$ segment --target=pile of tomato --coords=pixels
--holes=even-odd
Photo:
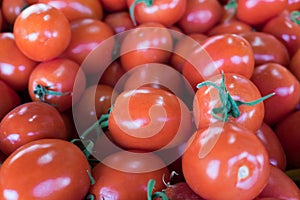
[[[300,0],[292,0],[115,0],[0,0],[0,200],[59,200],[63,199],[74,200],[94,199],[101,200],[160,200],[186,200],[190,199],[225,200],[300,200],[300,162]]]

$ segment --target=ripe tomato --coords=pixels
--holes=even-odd
[[[147,184],[150,179],[154,179],[156,182],[155,187],[155,191],[161,191],[165,186],[162,180],[162,176],[169,177],[169,172],[167,168],[163,162],[159,157],[154,154],[150,153],[145,154],[143,153],[136,153],[124,151],[119,151],[104,158],[104,160],[95,166],[92,171],[92,175],[95,180],[95,184],[91,186],[90,193],[94,195],[96,200],[107,199],[114,199],[147,200]]]
[[[190,135],[192,130],[192,121],[190,112],[186,105],[175,95],[162,89],[147,87],[141,87],[136,89],[122,92],[116,99],[108,120],[108,127],[111,133],[112,139],[121,147],[127,149],[135,149],[139,150],[152,151],[160,149],[173,147],[185,142]]]
[[[215,114],[223,120],[226,120],[225,116],[222,117],[223,113],[214,113],[214,110],[221,107],[227,107],[230,105],[230,101],[226,99],[222,103],[221,95],[226,98],[223,93],[224,91],[220,91],[216,88],[210,85],[208,86],[204,86],[198,89],[196,92],[193,104],[193,114],[195,123],[198,129],[208,127],[212,124],[220,120],[212,115]],[[225,73],[224,76],[225,86],[228,92],[232,97],[233,101],[249,102],[254,101],[261,98],[261,94],[255,85],[248,79],[243,76],[237,74],[229,73]],[[249,106],[250,105],[241,105],[237,107],[240,113],[236,116],[231,113],[235,112],[233,108],[224,111],[226,115],[228,111],[228,120],[236,122],[239,124],[252,131],[256,131],[261,125],[263,121],[264,117],[264,104],[261,102],[257,104]],[[221,75],[217,75],[208,80],[210,81],[218,86],[222,87],[221,83],[223,78]]]
[[[16,19],[13,32],[14,34],[16,43],[19,48],[25,55],[33,60],[38,61],[44,61],[52,59],[58,56],[66,49],[69,44],[71,37],[71,32],[70,25],[68,20],[62,12],[55,8],[49,5],[41,3],[37,3],[30,6],[23,10],[19,16]]]
[[[252,31],[250,32],[239,34],[243,37],[250,43],[254,52],[255,65],[259,65],[264,64],[269,62],[273,62],[278,63],[287,67],[290,61],[290,57],[287,49],[283,43],[277,39],[277,38],[270,34],[262,32],[256,31]]]
[[[55,107],[60,111],[64,111],[72,107],[72,105],[76,103],[83,92],[85,88],[86,82],[85,75],[78,64],[71,60],[63,58],[57,58],[52,60],[40,63],[36,67],[32,72],[29,79],[28,89],[30,96],[33,101],[38,101],[45,102]],[[73,90],[76,90],[76,96],[73,96]],[[76,83],[77,81],[76,88],[74,88],[75,81]]]
[[[54,7],[61,11],[66,16],[69,21],[71,21],[84,18],[92,18],[100,20],[103,18],[103,10],[102,6],[99,1],[100,0],[87,0],[89,1],[83,0],[67,0],[69,1],[61,0],[38,0],[39,3],[44,3]]]
[[[19,147],[31,141],[37,140],[43,138],[53,138],[66,139],[67,135],[66,128],[63,120],[60,114],[56,109],[49,105],[45,103],[37,102],[29,102],[20,105],[11,110],[10,112],[5,115],[0,124],[0,148],[2,152],[8,155],[15,151]]]
[[[219,122],[211,125],[210,127],[196,131],[189,141],[182,158],[183,171],[186,181],[193,191],[205,199],[234,199],[238,197],[239,200],[253,199],[260,193],[267,183],[269,177],[270,167],[268,155],[266,149],[256,136],[250,131],[233,123],[225,123]]]
[[[201,0],[203,1],[195,0],[188,0],[187,3],[187,7],[185,10],[184,14],[180,19],[178,22],[178,26],[182,29],[184,33],[188,34],[193,33],[205,33],[207,32],[215,25],[221,20],[222,14],[222,7],[218,1],[216,0]]]
[[[134,28],[134,25],[132,21],[128,12],[124,11],[120,12],[110,13],[106,15],[103,21],[107,24],[113,29],[115,34],[117,34],[131,29]]]
[[[288,68],[299,81],[300,81],[300,67],[299,69],[300,63],[300,48],[294,55],[291,59],[289,64],[288,67]]]
[[[252,27],[249,25],[241,21],[235,20],[228,20],[230,21],[225,21],[219,24],[218,24],[212,28],[210,30],[207,34],[210,36],[216,35],[229,33],[234,34],[238,34],[250,32],[252,31]]]
[[[182,73],[190,83],[192,87],[196,90],[196,85],[209,78],[220,73],[222,70],[225,73],[234,73],[242,75],[246,77],[246,78],[250,78],[252,75],[254,67],[254,54],[251,46],[249,42],[241,36],[234,34],[220,34],[222,35],[212,36],[207,39],[203,41],[202,45],[192,52],[188,58],[188,60],[183,67]],[[226,52],[221,50],[226,46]]]
[[[300,116],[300,111],[295,111],[277,123],[274,129],[275,133],[276,133],[281,144],[286,154],[287,160],[288,165],[292,167],[300,167],[300,161],[299,154],[300,150],[299,146],[300,138],[299,130],[300,126],[299,124]]]
[[[300,0],[288,0],[288,4],[286,9],[290,11],[296,11],[300,9]]]
[[[145,23],[154,22],[159,23],[167,27],[169,27],[175,24],[183,15],[186,9],[186,6],[188,2],[188,0],[153,0],[155,1],[149,0],[145,0],[141,1],[137,0],[127,0],[127,5],[128,5],[131,17],[134,23],[136,23],[136,22],[141,24]]]
[[[238,0],[237,3],[237,7],[236,16],[238,19],[247,23],[250,25],[260,25],[267,22],[267,21],[281,13],[286,7],[288,3],[288,0],[264,0],[256,1],[242,0]]]
[[[0,103],[0,122],[4,116],[10,111],[21,103],[21,100],[16,91],[11,88],[11,87],[1,80],[0,81],[0,92],[1,96]]]
[[[26,0],[13,0],[15,1],[7,0],[2,0],[2,7],[3,15],[5,19],[9,24],[13,25],[15,21],[15,20],[19,14],[20,14],[22,10],[26,8],[28,5]]]
[[[0,49],[0,79],[4,81],[11,86],[14,90],[21,91],[27,89],[29,77],[32,71],[37,64],[36,62],[30,59],[23,54],[16,45],[13,33],[7,32],[2,32],[0,35],[0,40],[1,44]]]
[[[105,84],[110,86],[113,87],[115,86],[121,77],[125,74],[125,70],[122,67],[119,61],[114,61],[106,68],[101,77],[99,81],[100,84]],[[98,76],[97,78],[99,78]]]
[[[103,7],[106,11],[114,13],[113,12],[123,11],[127,10],[127,4],[126,0],[99,0],[99,1]]]
[[[275,133],[272,128],[265,123],[263,122],[261,126],[255,133],[260,140],[264,145],[267,151],[269,156],[270,162],[272,165],[277,167],[284,171],[286,168],[286,156],[284,150],[280,141]]]
[[[295,110],[299,102],[300,98],[300,86],[299,82],[288,69],[281,65],[276,63],[265,63],[267,64],[260,65],[255,68],[251,79],[257,87],[263,96],[272,93],[276,93],[273,97],[268,99],[264,101],[265,111],[265,115],[264,120],[267,124],[271,126],[275,124],[285,117],[290,113]]]
[[[147,23],[139,26],[134,29],[127,34],[124,39],[121,45],[120,50],[120,55],[121,55],[120,59],[122,67],[127,71],[137,66],[142,64],[153,63],[157,62],[158,63],[167,63],[171,55],[173,47],[173,42],[172,37],[168,29],[162,25],[157,23]]]
[[[88,162],[84,155],[78,147],[69,142],[57,139],[43,139],[31,142],[21,147],[9,156],[3,164],[0,171],[1,176],[0,181],[0,199],[42,199],[47,200],[62,199],[83,200],[88,191],[90,184],[90,180],[88,174],[90,171],[90,167]]]

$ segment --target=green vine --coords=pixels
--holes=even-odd
[[[154,188],[156,181],[154,179],[150,179],[148,182],[147,189],[147,200],[152,200],[157,198],[163,200],[168,200],[168,199],[165,193],[163,192],[157,192],[153,193]]]
[[[45,97],[46,95],[61,96],[70,94],[70,92],[60,92],[49,90],[53,87],[51,86],[43,86],[40,84],[38,84],[33,91],[33,92],[36,96],[41,102],[46,102]]]
[[[153,0],[135,0],[131,5],[129,9],[130,16],[132,21],[133,21],[134,26],[138,25],[137,24],[134,13],[136,5],[140,3],[145,3],[146,6],[149,7],[153,5]]]
[[[298,11],[293,11],[290,13],[290,17],[293,22],[299,25],[300,25],[300,12]]]

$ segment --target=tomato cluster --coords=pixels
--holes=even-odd
[[[0,199],[7,200],[41,199],[46,200],[67,199],[78,200],[90,199],[107,200],[112,199],[161,200],[200,199],[230,200],[234,199],[249,200],[277,199],[300,200],[300,133],[300,0],[253,1],[249,0],[47,0],[0,0],[0,186]]]

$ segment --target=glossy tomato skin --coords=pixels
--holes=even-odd
[[[134,13],[134,17],[136,21],[140,24],[152,22],[154,22],[162,24],[167,27],[169,27],[175,24],[183,15],[185,11],[188,1],[189,0],[155,0],[157,1],[153,1],[152,5],[148,6],[144,3],[140,3],[136,5],[135,4]],[[129,8],[136,1],[134,0],[127,0],[127,4]]]
[[[219,120],[212,116],[212,109],[222,106],[218,90],[211,86],[205,86],[200,88],[196,92],[195,97],[193,103],[193,114],[195,123],[197,128],[204,128],[209,127],[213,123],[217,122]],[[232,97],[234,101],[250,102],[261,98],[261,95],[257,87],[248,79],[243,76],[237,74],[229,73],[224,73],[225,85],[228,92]],[[233,121],[239,124],[252,131],[256,131],[261,125],[263,121],[264,117],[264,106],[262,102],[252,106],[243,105],[239,106],[240,116],[236,118],[232,117],[229,117],[228,121]],[[222,75],[217,75],[208,80],[220,86],[222,79]]]
[[[288,66],[290,61],[290,58],[289,53],[287,49],[284,44],[271,34],[266,33],[257,31],[252,31],[250,32],[239,34],[243,37],[250,43],[252,48],[253,48],[255,63],[256,66],[270,62],[274,62],[280,64],[284,66]]]
[[[221,20],[222,12],[222,7],[218,1],[216,0],[205,0],[201,1],[195,0],[188,0],[187,3],[187,7],[183,15],[178,22],[178,26],[182,29],[184,33],[188,34],[193,33],[205,33],[207,32],[215,25]]]
[[[50,61],[43,62],[37,65],[30,75],[29,80],[28,89],[30,96],[33,101],[38,101],[45,102],[52,105],[60,111],[64,111],[72,107],[78,100],[78,99],[83,92],[85,88],[86,82],[85,74],[77,63],[69,59],[63,58],[57,58]],[[39,85],[45,88],[50,91],[58,92],[58,95],[54,94],[42,94],[42,96],[37,95],[36,92]],[[76,90],[77,95],[73,98],[73,90]],[[75,82],[77,82],[77,86],[75,89],[74,86]]]
[[[5,19],[9,24],[13,25],[15,21],[15,20],[19,14],[20,14],[22,10],[28,6],[26,0],[17,0],[13,1],[7,0],[3,0],[1,5],[3,6],[1,8],[3,12],[3,15]]]
[[[254,68],[254,55],[253,50],[250,44],[247,40],[242,37],[235,34],[220,34],[222,35],[212,36],[207,39],[203,41],[202,45],[192,52],[188,58],[188,60],[183,67],[182,73],[190,83],[192,87],[196,90],[196,85],[201,82],[208,79],[212,76],[219,74],[223,71],[226,73],[236,73],[244,76],[247,78],[251,78]],[[226,45],[226,51],[223,50]]]
[[[168,29],[164,26],[158,23],[154,23],[145,23],[137,27],[128,33],[125,37],[121,45],[120,50],[121,55],[120,60],[122,67],[127,71],[137,66],[142,64],[153,63],[157,62],[158,63],[167,63],[171,55],[173,47],[173,40],[171,35]]]
[[[259,25],[264,23],[281,13],[286,7],[288,3],[288,0],[265,0],[257,1],[239,0],[237,3],[237,11],[236,15],[238,19],[247,23],[250,25]]]
[[[186,105],[175,95],[165,90],[151,87],[142,87],[135,89],[122,92],[116,99],[108,121],[108,126],[113,140],[120,146],[126,149],[132,149],[148,151],[152,151],[164,148],[170,148],[181,144],[185,142],[191,134],[193,130],[191,115]]]
[[[16,107],[21,103],[21,100],[19,96],[16,91],[11,88],[11,87],[1,80],[0,81],[0,93],[2,94],[0,102],[0,122],[4,116],[10,111]]]
[[[94,167],[92,171],[92,174],[95,180],[95,184],[91,186],[90,193],[94,195],[96,200],[109,199],[116,199],[125,200],[129,199],[134,200],[142,200],[147,199],[147,184],[150,179],[154,179],[156,182],[154,192],[162,190],[165,186],[162,180],[162,176],[163,177],[169,178],[169,172],[167,168],[163,162],[159,157],[154,154],[150,153],[146,154],[140,153],[132,153],[124,151],[119,151],[108,156],[101,162]]]
[[[67,199],[80,200],[84,198],[88,191],[90,184],[90,180],[88,174],[90,167],[88,162],[84,155],[78,147],[69,142],[57,139],[43,139],[31,142],[21,147],[8,157],[1,167],[0,190],[1,199],[43,199],[47,200],[56,199]]]
[[[132,21],[128,12],[127,11],[124,11],[120,12],[110,13],[106,15],[103,21],[107,24],[113,29],[115,34],[117,34],[131,29],[134,28],[134,25]]]
[[[265,123],[263,122],[261,126],[255,133],[260,140],[264,145],[267,151],[269,156],[270,162],[273,166],[275,166],[284,171],[286,168],[286,155],[283,148],[281,143],[278,137],[272,128]]]
[[[122,67],[119,61],[114,61],[106,68],[101,77],[99,81],[100,84],[104,84],[113,87],[117,84],[120,78],[125,74],[125,70]]]
[[[55,8],[49,5],[41,3],[37,3],[39,4],[34,4],[28,7],[20,13],[16,19],[13,32],[14,34],[16,43],[19,48],[25,55],[33,60],[38,61],[43,61],[50,60],[58,56],[66,49],[69,44],[71,37],[71,32],[70,25],[68,20],[62,12]]]
[[[87,1],[83,0],[70,0],[66,1],[62,0],[38,0],[39,3],[44,3],[54,7],[63,12],[63,13],[67,18],[70,22],[71,21],[84,18],[92,18],[100,20],[103,18],[103,10],[102,6],[99,1],[100,0],[91,0]]]
[[[300,142],[299,125],[300,111],[295,111],[280,121],[278,123],[275,127],[274,130],[277,135],[280,142],[286,154],[288,165],[292,167],[300,167],[299,150],[299,140]]]
[[[125,0],[98,0],[101,4],[103,6],[104,10],[108,12],[113,12],[124,11],[129,8],[127,6],[127,1]]]
[[[56,109],[49,105],[45,103],[37,102],[29,102],[20,105],[16,107],[8,113],[5,116],[2,120],[0,126],[0,137],[1,151],[7,155],[11,154],[13,152],[18,148],[23,145],[29,142],[43,138],[51,138],[66,139],[67,135],[66,128],[63,120],[60,114]]]
[[[16,45],[13,33],[9,32],[2,32],[0,35],[0,40],[1,44],[0,51],[0,79],[5,81],[7,83],[14,89],[18,91],[26,90],[28,85],[29,76],[37,64],[38,63],[30,59],[23,54]]]
[[[268,155],[263,145],[254,134],[250,131],[233,123],[223,123],[219,122],[212,125],[208,128],[198,130],[190,139],[182,158],[183,172],[186,180],[188,184],[197,194],[205,199],[234,199],[237,197],[242,200],[253,199],[260,193],[267,183],[270,171]]]
[[[210,36],[216,35],[229,33],[234,34],[238,34],[250,32],[252,31],[252,27],[249,25],[241,21],[237,20],[230,20],[226,21],[222,21],[224,22],[218,24],[211,28],[209,32],[207,34]]]
[[[265,115],[264,120],[267,124],[271,126],[275,124],[285,117],[290,113],[295,110],[299,102],[300,96],[300,88],[299,81],[295,77],[288,69],[281,65],[276,63],[265,63],[267,64],[260,65],[255,68],[251,79],[260,91],[262,96],[267,95],[271,93],[275,93],[275,95],[268,99],[264,100],[265,111]]]
[[[288,69],[293,73],[296,78],[300,81],[300,66],[299,68],[300,64],[300,50],[298,50],[291,59],[289,65],[288,64]]]

